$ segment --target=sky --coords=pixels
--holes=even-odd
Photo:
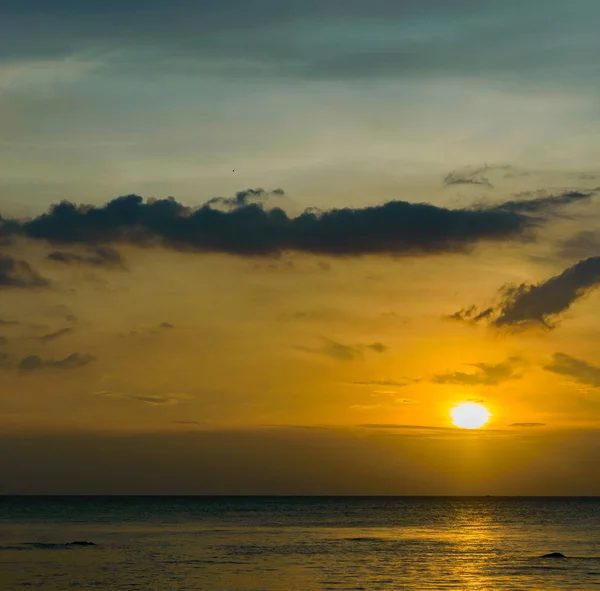
[[[411,494],[600,495],[595,459],[600,451],[600,321],[597,314],[600,278],[600,113],[598,5],[594,0],[370,0],[137,1],[4,0],[0,14],[0,493],[111,494]],[[451,423],[450,408],[468,400],[485,405],[493,416],[482,430],[458,429]]]

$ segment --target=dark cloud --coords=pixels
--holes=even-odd
[[[519,213],[537,213],[541,211],[549,211],[581,201],[589,201],[594,192],[567,191],[563,193],[555,195],[549,195],[545,194],[536,197],[530,193],[521,194],[522,199],[509,201],[497,206],[498,210]]]
[[[159,326],[159,328],[166,329],[173,329],[174,327],[174,325],[169,322],[162,322]]]
[[[21,360],[17,367],[19,371],[26,373],[47,368],[58,369],[76,369],[87,365],[95,361],[95,357],[87,354],[74,353],[62,359],[58,360],[49,359],[45,360],[36,355],[31,355],[26,357]]]
[[[53,251],[46,257],[52,261],[64,264],[79,264],[97,267],[116,268],[125,268],[125,263],[120,253],[111,247],[94,245],[88,248],[88,254],[80,254],[71,252],[59,251]]]
[[[474,305],[467,308],[462,309],[447,317],[448,319],[453,320],[472,322],[477,322],[489,318],[494,312],[494,308],[490,307],[483,310],[481,310]]]
[[[553,361],[544,367],[545,370],[572,378],[581,383],[595,387],[600,387],[600,367],[591,364],[585,361],[568,355],[564,353],[556,352],[553,357]]]
[[[527,428],[543,427],[547,425],[545,423],[531,422],[521,422],[519,423],[513,423],[509,425],[510,427]]]
[[[60,337],[73,332],[73,328],[63,328],[58,330],[51,333],[48,333],[37,338],[37,340],[43,343],[51,342],[51,341],[55,340]]]
[[[135,194],[114,199],[102,207],[79,206],[66,201],[51,207],[49,211],[34,219],[24,220],[5,219],[0,231],[5,236],[22,235],[56,244],[104,245],[113,242],[149,245],[156,244],[175,249],[203,252],[219,252],[243,255],[272,255],[287,251],[294,251],[344,256],[384,253],[404,255],[462,251],[480,241],[522,239],[531,236],[531,230],[543,222],[543,214],[571,202],[573,198],[560,197],[464,209],[448,209],[428,204],[396,201],[360,209],[345,208],[318,212],[306,212],[296,217],[290,217],[280,208],[266,209],[259,203],[247,203],[247,196],[239,199],[243,202],[225,211],[213,208],[207,204],[195,209],[184,206],[172,198],[144,200]],[[262,189],[251,190],[260,193]]]
[[[233,209],[246,206],[254,202],[267,200],[269,197],[274,196],[280,197],[285,195],[284,190],[279,188],[271,191],[266,191],[261,188],[256,189],[249,189],[237,192],[235,196],[231,198],[223,197],[214,197],[207,202],[207,205],[213,205],[215,204],[225,206],[223,207]]]
[[[10,320],[6,320],[0,319],[0,326],[18,326],[23,324],[22,322],[18,321]]]
[[[568,268],[558,275],[536,284],[509,285],[500,290],[500,303],[493,307],[481,311],[475,306],[461,310],[449,317],[453,319],[474,322],[485,320],[495,327],[526,328],[532,326],[541,326],[548,329],[555,328],[557,316],[569,309],[574,302],[581,298],[600,283],[600,257],[590,257]]]
[[[490,170],[487,166],[474,169],[465,169],[453,171],[446,175],[443,181],[443,185],[447,187],[458,185],[476,185],[491,188],[493,187],[489,179],[485,174]]]
[[[513,357],[503,363],[496,364],[480,363],[470,364],[478,370],[474,373],[455,372],[444,374],[440,374],[433,377],[433,382],[441,384],[482,385],[497,385],[502,382],[521,377],[515,374],[516,366],[521,360]]]
[[[49,286],[49,281],[38,274],[27,262],[13,258],[8,256],[0,255],[0,288],[37,288]],[[0,234],[3,227],[0,225]]]

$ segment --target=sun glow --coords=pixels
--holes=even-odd
[[[484,406],[480,404],[472,402],[465,402],[457,405],[450,410],[450,414],[454,425],[461,428],[470,429],[476,429],[482,427],[489,421],[491,414],[489,410]]]

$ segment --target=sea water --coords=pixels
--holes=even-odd
[[[539,498],[277,497],[0,497],[0,591],[39,589],[46,591],[86,590],[209,591],[416,590],[600,590],[600,498]],[[549,552],[563,552],[565,559],[539,558]],[[72,541],[88,541],[95,545],[72,545]]]

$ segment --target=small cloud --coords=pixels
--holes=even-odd
[[[67,370],[81,368],[95,361],[95,357],[91,355],[85,354],[74,353],[62,359],[56,360],[49,359],[45,360],[36,355],[31,355],[24,358],[18,364],[17,368],[20,372],[27,373],[47,368],[56,369],[63,369]]]
[[[50,282],[38,274],[27,262],[6,256],[0,256],[0,288],[39,288],[49,286]]]
[[[366,345],[362,344],[354,345],[348,345],[326,338],[324,346],[318,349],[312,349],[304,347],[296,347],[297,349],[313,353],[319,353],[340,361],[351,361],[363,358],[365,351],[370,351],[378,353],[382,353],[389,349],[387,346],[381,343],[374,343]]]
[[[189,395],[181,393],[134,393],[136,394],[118,391],[101,390],[95,393],[109,398],[124,400],[128,400],[138,402],[152,406],[170,406],[175,405],[190,399]]]
[[[159,328],[166,329],[173,329],[174,327],[174,325],[168,322],[162,322],[159,326]]]
[[[435,375],[432,381],[436,383],[443,384],[478,385],[497,385],[502,382],[513,379],[517,379],[521,377],[520,375],[515,375],[515,367],[521,360],[514,356],[505,362],[497,364],[479,363],[469,364],[477,370],[473,373],[455,372]]]
[[[570,377],[579,382],[596,388],[600,387],[600,367],[583,360],[570,356],[564,353],[557,352],[553,356],[553,361],[549,364],[543,367],[544,370],[557,374]]]
[[[369,429],[396,430],[423,430],[446,431],[456,431],[458,428],[450,427],[443,427],[422,425],[402,424],[361,424],[356,426]]]
[[[513,423],[509,425],[511,427],[524,428],[528,428],[543,427],[547,425],[545,423],[531,422],[521,422],[519,423]]]
[[[487,176],[483,176],[492,169],[488,166],[484,166],[479,168],[468,168],[453,171],[447,174],[443,181],[443,185],[446,187],[460,185],[476,185],[488,188],[492,188],[492,185]]]
[[[411,384],[416,382],[418,380],[407,380],[402,381],[390,380],[375,380],[363,381],[351,382],[352,385],[367,386],[397,387],[404,387]]]
[[[65,335],[73,332],[74,328],[63,328],[54,332],[43,335],[37,338],[38,341],[42,343],[47,343],[55,340]]]
[[[327,343],[321,350],[321,352],[326,355],[335,359],[345,361],[351,361],[362,357],[363,353],[361,348],[356,346],[345,345],[329,339]]]
[[[82,255],[74,252],[56,251],[51,252],[46,258],[51,261],[64,264],[75,264],[109,268],[116,268],[125,269],[125,263],[120,253],[113,248],[105,246],[94,245],[87,248],[87,254]]]
[[[235,196],[230,198],[222,197],[215,197],[210,199],[207,203],[207,205],[220,205],[230,209],[235,209],[244,207],[256,202],[264,201],[273,196],[277,197],[281,197],[285,195],[284,189],[279,188],[271,191],[267,191],[261,188],[256,189],[249,189],[237,192]]]
[[[382,353],[386,352],[389,348],[389,347],[381,343],[377,342],[378,343],[374,343],[367,345],[365,345],[365,347],[373,351],[378,353]]]

